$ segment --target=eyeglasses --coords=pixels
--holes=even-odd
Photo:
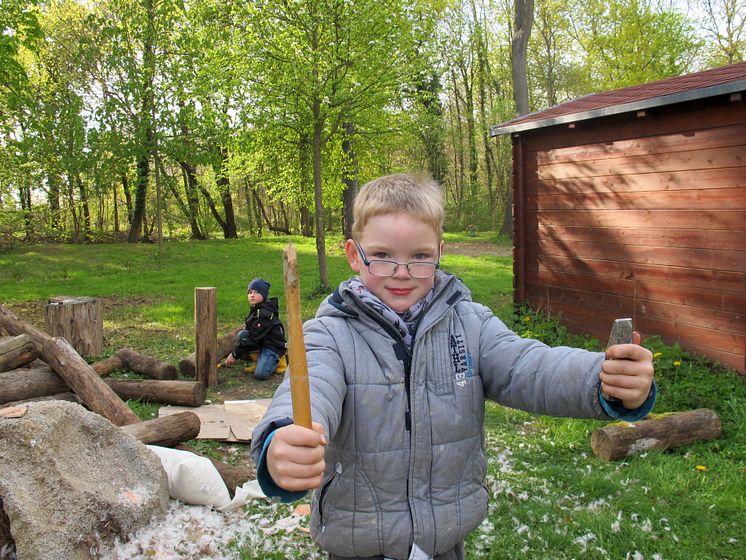
[[[409,275],[413,278],[422,279],[431,277],[440,266],[439,264],[440,254],[440,248],[438,248],[438,256],[436,262],[426,262],[414,261],[406,263],[399,263],[395,261],[375,259],[368,260],[359,242],[355,241],[356,247],[363,262],[368,269],[371,275],[381,277],[391,277],[395,275],[400,266],[406,266]]]

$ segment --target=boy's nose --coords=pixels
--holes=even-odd
[[[406,263],[399,263],[393,276],[399,278],[406,279],[410,277]]]

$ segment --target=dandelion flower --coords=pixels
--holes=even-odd
[[[529,316],[525,316],[524,318],[524,322],[529,323],[531,321],[531,317]]]
[[[697,465],[695,468],[696,470],[701,472],[705,472],[708,470],[706,466],[702,465]]]
[[[661,352],[655,352],[653,356],[654,359],[656,359],[662,356],[664,354]]]
[[[679,361],[674,361],[673,363],[674,367],[679,367],[681,366],[681,362]]]

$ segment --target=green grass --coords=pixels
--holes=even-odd
[[[716,410],[723,423],[723,436],[717,440],[692,444],[668,451],[652,451],[615,462],[602,461],[591,454],[590,434],[601,422],[541,417],[488,404],[486,426],[490,463],[486,484],[491,494],[489,517],[467,542],[468,559],[597,559],[733,559],[746,557],[746,398],[742,377],[652,338],[643,343],[654,352],[659,393],[656,413],[707,407]],[[314,239],[269,237],[263,239],[195,242],[166,242],[161,255],[156,245],[63,245],[20,247],[0,255],[0,301],[26,320],[43,327],[43,306],[48,297],[62,295],[98,296],[104,299],[105,355],[125,346],[173,363],[194,349],[193,300],[195,286],[217,287],[219,333],[239,325],[246,312],[245,286],[254,275],[268,278],[284,312],[282,250],[290,238],[298,249],[304,317],[311,318],[321,300]],[[554,321],[525,309],[513,310],[511,257],[446,255],[442,266],[465,280],[476,300],[487,304],[519,334],[541,339],[551,345],[565,344],[593,349],[601,348],[599,341],[572,335]],[[350,274],[337,237],[327,239],[329,282],[332,287]],[[484,243],[497,241],[495,234],[481,231],[475,239],[463,234],[446,234],[446,243]],[[267,552],[238,541],[233,546],[236,558],[267,558]],[[194,442],[205,454],[226,458],[228,446],[217,442]],[[129,404],[144,420],[157,413],[157,405],[132,400]],[[249,508],[259,516],[270,509],[279,516],[287,515],[286,506],[255,504]],[[298,532],[282,537],[297,544],[297,551],[308,550],[307,536]],[[276,383],[256,383],[257,396],[270,396]],[[250,382],[240,375],[226,379],[226,385]],[[305,553],[284,551],[275,557],[303,557]]]

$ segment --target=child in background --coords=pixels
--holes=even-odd
[[[349,558],[464,559],[464,541],[487,515],[488,490],[483,486],[487,463],[484,446],[485,397],[509,407],[549,415],[636,421],[649,414],[655,399],[652,354],[640,345],[640,334],[634,333],[634,344],[613,345],[603,353],[565,347],[551,348],[538,341],[520,338],[486,307],[471,300],[469,289],[455,276],[440,270],[444,213],[440,186],[431,179],[404,174],[381,177],[365,185],[355,199],[353,237],[344,245],[348,263],[357,276],[343,282],[304,326],[314,429],[293,425],[288,375],[277,390],[271,405],[252,436],[252,450],[261,487],[268,496],[291,502],[314,488],[310,529],[315,542],[334,560]]]
[[[249,313],[245,320],[245,328],[238,333],[236,345],[225,361],[225,366],[232,366],[237,359],[252,360],[252,367],[246,368],[248,372],[252,371],[255,378],[261,380],[267,380],[278,368],[284,371],[286,347],[283,325],[279,317],[279,305],[276,297],[269,298],[270,283],[261,278],[254,278],[248,286],[247,297],[250,307]]]

